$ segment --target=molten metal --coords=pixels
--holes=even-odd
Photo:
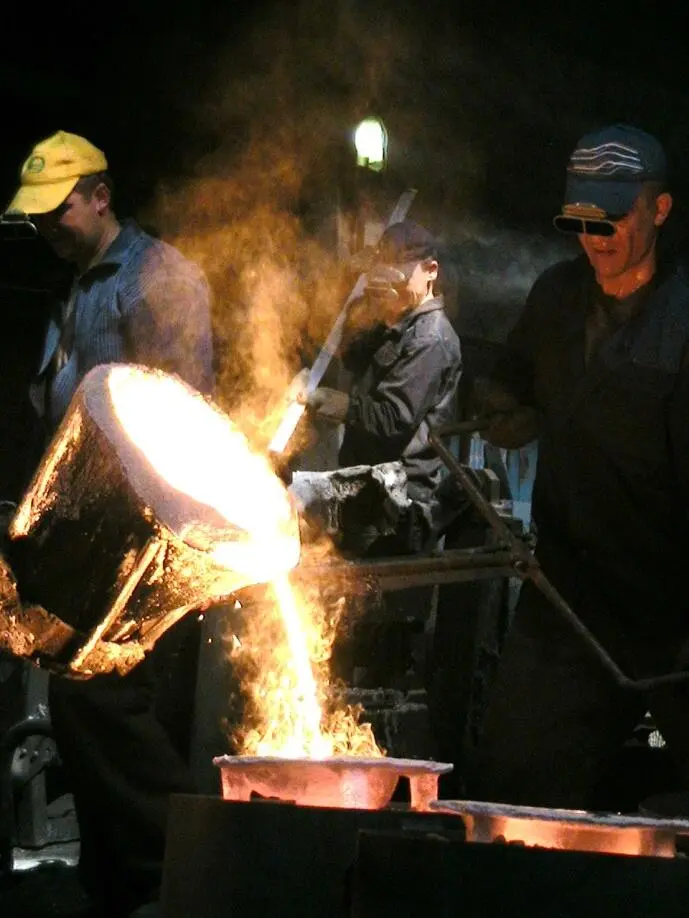
[[[411,759],[348,757],[338,757],[326,759],[284,759],[273,757],[246,757],[220,756],[212,760],[220,769],[223,800],[248,801],[255,795],[266,798],[273,798],[311,806],[364,809],[380,809],[389,803],[400,778],[405,777],[409,780],[412,809],[427,810],[438,795],[438,777],[454,768],[451,764]]]
[[[126,673],[179,617],[223,600],[243,588],[285,573],[298,562],[300,547],[297,516],[285,489],[265,457],[253,453],[243,435],[218,408],[175,376],[130,365],[107,365],[94,368],[83,380],[9,527],[8,558],[22,608],[33,608],[37,634],[24,655],[63,674],[84,677],[113,670]],[[0,610],[4,614],[18,620],[11,601]]]
[[[240,680],[246,703],[244,720],[233,732],[232,747],[244,756],[271,756],[293,759],[311,758],[320,760],[334,756],[382,756],[369,724],[359,722],[359,710],[345,703],[332,705],[336,699],[331,691],[330,655],[341,603],[329,604],[315,585],[294,584],[284,575],[274,581],[259,603],[245,614],[242,639],[234,645],[231,655],[235,674]]]
[[[562,850],[572,850],[616,854],[674,857],[676,835],[689,835],[689,821],[650,819],[640,816],[624,816],[575,810],[554,809],[458,800],[441,800],[432,804],[431,809],[461,817],[467,833],[467,841],[511,843]]]

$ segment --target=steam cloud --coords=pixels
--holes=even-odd
[[[218,399],[258,443],[268,439],[272,416],[294,373],[313,358],[317,346],[324,340],[347,292],[338,253],[338,231],[346,222],[334,178],[347,129],[367,107],[369,94],[395,60],[392,26],[385,41],[371,36],[362,42],[360,25],[350,19],[344,6],[338,13],[337,38],[341,53],[335,54],[321,41],[324,17],[333,16],[329,4],[291,4],[287,23],[284,8],[275,10],[253,28],[243,46],[242,59],[223,62],[207,81],[207,96],[196,101],[194,119],[215,142],[215,148],[201,158],[190,181],[160,188],[147,216],[160,232],[203,268],[214,292],[214,323],[218,355]],[[359,77],[353,84],[350,79],[352,65]]]
[[[210,52],[197,95],[176,84],[170,56],[165,63],[167,92],[177,97],[178,116],[190,125],[190,147],[202,137],[207,150],[198,158],[192,179],[160,188],[148,215],[163,235],[201,264],[215,293],[214,322],[218,347],[218,392],[221,403],[259,447],[269,439],[282,396],[295,372],[312,360],[338,312],[349,285],[340,255],[352,243],[346,237],[363,199],[347,195],[347,176],[355,158],[346,135],[362,116],[377,111],[385,117],[391,137],[389,186],[413,183],[420,189],[411,216],[437,233],[446,245],[446,299],[450,315],[460,331],[499,341],[516,316],[516,310],[537,273],[565,250],[557,241],[546,241],[551,208],[543,209],[543,237],[490,224],[476,217],[497,197],[485,150],[496,156],[496,126],[510,100],[517,118],[528,119],[530,129],[549,133],[559,113],[541,104],[536,74],[522,74],[520,84],[506,93],[510,80],[500,55],[478,45],[472,31],[445,29],[432,1],[422,10],[401,12],[396,5],[306,0],[257,8],[240,38],[232,34],[232,53]],[[525,182],[506,182],[512,195],[518,195]],[[514,148],[515,171],[524,150]],[[560,162],[555,190],[559,194]]]
[[[446,295],[450,314],[459,333],[490,341],[501,342],[514,323],[532,285],[540,273],[555,262],[573,256],[577,249],[572,240],[564,237],[551,238],[489,225],[473,220],[457,224],[452,235],[452,242],[446,247],[444,258]]]

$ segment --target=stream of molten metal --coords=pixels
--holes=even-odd
[[[223,412],[172,376],[135,367],[115,367],[109,378],[110,395],[119,421],[131,439],[170,488],[220,512],[230,524],[247,537],[215,544],[212,553],[216,562],[245,575],[245,583],[271,583],[263,602],[248,610],[241,640],[232,653],[247,701],[247,721],[239,726],[234,738],[241,754],[321,758],[336,755],[382,756],[369,724],[360,723],[358,710],[344,703],[334,704],[331,695],[330,658],[342,603],[326,603],[316,584],[297,587],[288,576],[301,557],[294,511],[285,487],[266,457],[252,450],[247,439]]]
[[[303,754],[304,750],[309,749],[312,755],[318,757],[332,755],[332,745],[321,732],[322,711],[318,699],[317,684],[312,667],[295,593],[292,589],[287,576],[283,575],[273,582],[274,593],[282,616],[285,632],[285,638],[295,676],[294,683],[295,690],[294,697],[295,704],[294,735],[285,737],[287,747],[293,746],[297,755]]]
[[[360,710],[331,696],[330,657],[342,603],[326,603],[315,585],[297,585],[285,574],[273,580],[270,586],[271,597],[266,597],[258,608],[249,610],[245,620],[242,641],[232,648],[232,657],[248,702],[245,720],[233,734],[233,741],[240,755],[322,759],[334,756],[360,756],[373,757],[385,755],[376,742],[370,724],[360,721]]]

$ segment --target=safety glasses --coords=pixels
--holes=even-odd
[[[568,234],[583,234],[607,237],[614,235],[616,228],[615,223],[610,220],[599,220],[576,217],[568,215],[558,215],[553,220],[553,224],[558,231]]]
[[[35,225],[27,215],[17,212],[7,212],[4,214],[0,215],[0,241],[18,241],[35,238],[37,234],[37,229]]]

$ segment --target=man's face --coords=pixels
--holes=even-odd
[[[671,207],[671,196],[666,193],[656,195],[648,189],[642,189],[630,212],[621,219],[615,222],[615,233],[611,236],[600,236],[585,234],[578,235],[578,239],[592,266],[597,278],[602,280],[620,278],[639,267],[644,261],[653,248],[657,235],[659,226],[663,223]]]
[[[88,198],[75,189],[58,208],[46,214],[35,215],[33,219],[40,234],[60,258],[72,262],[78,262],[96,251],[102,230],[100,215],[101,211],[98,195],[94,193]]]
[[[367,276],[367,293],[369,301],[376,305],[379,319],[387,324],[394,324],[401,315],[418,306],[433,295],[433,285],[438,273],[438,265],[436,261],[429,259],[422,262],[409,262],[393,264],[381,264],[372,269]]]
[[[432,296],[433,292],[433,284],[437,278],[438,274],[438,263],[434,260],[428,260],[417,263],[409,277],[405,292],[407,297],[408,304],[416,307]]]

